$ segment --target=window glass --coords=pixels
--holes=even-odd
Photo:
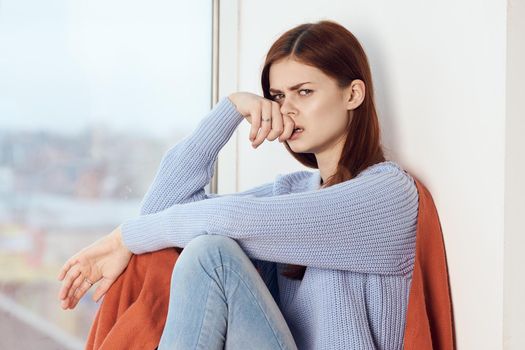
[[[212,2],[91,0],[73,1],[3,0],[0,6],[0,348],[82,349],[98,306],[91,298],[94,288],[71,310],[62,310],[57,296],[61,283],[56,278],[59,269],[70,256],[112,230],[127,218],[139,215],[140,202],[152,181],[164,152],[194,129],[200,120],[210,110],[212,66]]]

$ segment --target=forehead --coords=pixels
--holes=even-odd
[[[321,83],[328,78],[322,71],[315,67],[301,63],[291,59],[286,59],[275,62],[271,65],[269,73],[270,87],[274,89],[281,89],[279,90],[287,89],[296,84],[303,82]]]

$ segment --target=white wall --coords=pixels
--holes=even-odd
[[[505,1],[457,1],[423,2],[414,0],[401,2],[381,1],[370,2],[354,1],[246,1],[222,0],[221,18],[227,31],[221,33],[221,96],[237,90],[261,94],[260,75],[266,52],[281,33],[301,23],[329,19],[339,22],[355,34],[365,48],[371,66],[387,158],[395,160],[425,183],[432,194],[440,215],[447,252],[455,318],[458,349],[503,349],[505,333],[505,349],[525,348],[523,339],[517,339],[519,329],[523,330],[524,286],[518,266],[523,266],[522,241],[519,214],[523,214],[524,178],[524,138],[519,138],[525,130],[519,87],[523,82],[523,46],[519,46],[518,32],[524,33],[523,24],[507,25],[507,5]],[[252,149],[248,140],[249,124],[244,121],[219,161],[219,191],[224,193],[243,190],[274,179],[276,174],[305,169],[290,156],[279,142],[266,142],[256,150]],[[517,6],[509,12],[524,20],[523,5]],[[236,150],[237,158],[232,158],[231,152]]]
[[[507,73],[506,94],[507,99],[505,144],[506,148],[505,159],[504,226],[504,314],[503,332],[505,349],[525,349],[525,303],[523,299],[525,295],[525,255],[523,251],[525,247],[525,231],[522,219],[525,212],[525,183],[525,149],[524,145],[525,125],[525,116],[523,104],[525,100],[525,91],[524,87],[525,77],[525,20],[525,1],[509,1],[508,6],[507,29]]]

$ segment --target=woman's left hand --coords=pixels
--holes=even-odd
[[[104,295],[113,283],[121,274],[126,268],[133,254],[127,248],[123,243],[121,229],[119,225],[114,231],[91,244],[74,255],[64,264],[59,273],[58,280],[63,281],[59,294],[62,309],[73,309],[82,297],[94,283],[101,281],[93,296],[93,300],[98,302],[100,298]]]

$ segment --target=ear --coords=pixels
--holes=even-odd
[[[354,79],[351,83],[346,89],[347,103],[347,109],[350,110],[356,109],[363,102],[365,95],[365,85],[363,81],[359,79]]]

